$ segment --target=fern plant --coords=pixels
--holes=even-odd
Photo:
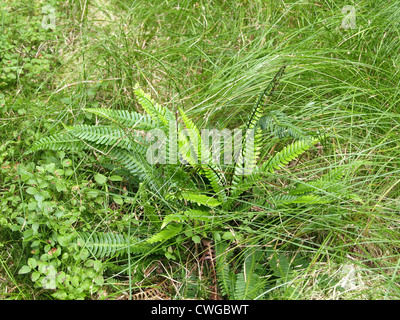
[[[145,239],[141,245],[132,245],[132,239],[122,236],[94,233],[89,236],[81,233],[80,238],[85,245],[94,255],[102,258],[125,252],[127,248],[140,251],[150,245],[171,239],[181,233],[184,225],[192,222],[207,224],[212,227],[212,220],[219,210],[228,211],[233,210],[239,203],[243,203],[242,198],[253,186],[301,155],[320,141],[320,137],[307,135],[293,124],[285,114],[275,111],[267,112],[266,107],[286,68],[282,67],[260,96],[243,128],[244,132],[239,144],[239,151],[234,154],[234,165],[214,161],[212,149],[193,120],[180,108],[176,113],[158,104],[137,85],[134,91],[138,102],[143,112],[100,108],[89,108],[84,110],[104,119],[110,123],[106,125],[83,125],[65,126],[63,131],[42,139],[33,144],[28,153],[41,150],[94,151],[102,156],[103,161],[111,161],[115,164],[104,163],[104,167],[115,167],[126,173],[129,179],[135,183],[146,186],[148,194],[144,196],[145,217],[153,226],[154,234]],[[313,194],[316,189],[299,187],[287,195],[279,194],[273,195],[270,201],[283,204],[319,202],[321,198]],[[265,135],[273,135],[280,139],[290,137],[294,139],[279,151],[260,163],[260,155]],[[164,211],[158,216],[148,208],[157,198]],[[332,185],[327,178],[314,183],[319,190]],[[238,287],[237,296],[249,296],[249,289]],[[167,204],[171,202],[180,209],[176,212]],[[245,273],[244,278],[249,279],[249,275]],[[248,207],[252,206],[250,199]],[[233,142],[235,135],[229,142]]]
[[[250,189],[254,184],[268,173],[279,169],[306,151],[320,140],[316,137],[310,138],[304,135],[301,130],[295,127],[284,114],[271,111],[265,116],[265,104],[261,103],[264,97],[269,99],[283,74],[285,66],[277,74],[259,98],[246,125],[241,147],[231,167],[213,161],[211,151],[203,139],[199,129],[183,110],[178,109],[183,123],[177,120],[177,116],[171,110],[156,103],[139,87],[134,88],[139,105],[143,108],[143,114],[133,111],[98,108],[88,108],[86,111],[109,120],[111,125],[78,125],[66,127],[64,131],[42,139],[34,143],[28,153],[40,150],[96,150],[106,158],[116,160],[122,168],[143,182],[147,183],[151,189],[162,197],[173,194],[178,198],[185,198],[181,193],[190,194],[194,196],[210,196],[219,201],[225,209],[229,209],[243,192]],[[257,166],[261,145],[261,136],[265,132],[283,137],[287,135],[294,136],[295,140],[262,164]],[[182,177],[188,166],[194,169],[196,173],[210,188],[199,188],[198,182],[185,181],[186,188],[182,188]],[[154,130],[165,135],[158,146],[159,155],[154,164],[148,161],[149,151],[153,150]],[[162,158],[167,165],[163,166],[154,165]],[[249,164],[246,169],[245,162]],[[181,165],[178,160],[185,164]],[[251,149],[246,147],[252,145]]]

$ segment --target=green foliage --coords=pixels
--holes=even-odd
[[[262,172],[269,171],[272,173],[277,170],[286,165],[291,161],[292,161],[302,154],[319,141],[316,137],[308,140],[298,140],[287,146],[273,156],[260,167],[259,171]]]
[[[147,242],[151,244],[156,242],[165,241],[179,234],[182,229],[182,224],[171,223],[164,229],[155,234],[148,239]]]
[[[266,249],[259,246],[253,246],[240,250],[236,249],[227,241],[217,241],[215,246],[216,250],[216,267],[217,279],[221,294],[231,300],[256,299],[264,299],[268,298],[273,299],[281,293],[290,292],[297,295],[300,294],[291,284],[304,268],[308,266],[308,261],[300,257],[295,257],[290,260],[287,255],[279,250]]]
[[[340,10],[350,3],[329,0],[319,3],[226,1],[218,2],[140,1],[100,3],[88,2],[50,0],[43,2],[9,0],[0,4],[0,182],[0,295],[17,299],[106,299],[130,297],[137,289],[146,292],[146,284],[156,287],[160,277],[174,280],[169,292],[173,298],[209,298],[209,264],[197,256],[204,240],[214,236],[218,253],[217,278],[221,293],[228,299],[336,299],[398,296],[397,275],[398,221],[399,176],[398,163],[398,73],[392,71],[399,65],[398,3],[391,1],[361,1],[356,4],[357,28],[345,30],[341,25],[346,15]],[[253,129],[243,136],[242,146],[255,142],[251,150],[243,148],[231,164],[212,163],[199,129],[208,127]],[[146,156],[157,130],[176,133],[177,146],[166,140],[164,163],[148,163]],[[349,260],[362,268],[355,273],[360,280],[356,289],[340,289],[341,275],[335,271]],[[56,8],[56,29],[42,29],[43,4]],[[305,270],[299,255],[312,262]],[[285,78],[280,67],[288,62]],[[169,161],[179,151],[176,164]]]
[[[48,43],[55,40],[57,36],[57,30],[47,29],[42,27],[43,16],[42,7],[39,2],[33,3],[30,1],[9,1],[0,3],[1,15],[0,52],[0,88],[8,87],[14,85],[19,82],[29,86],[38,86],[41,80],[45,79],[45,75],[49,73],[56,63],[57,59],[53,51],[49,48]],[[57,4],[52,2],[53,8],[57,8]]]
[[[99,290],[103,283],[103,268],[100,260],[90,260],[88,252],[73,244],[77,234],[73,226],[78,223],[79,217],[87,215],[90,210],[101,210],[101,204],[89,197],[83,202],[78,202],[79,192],[86,189],[89,182],[84,180],[78,186],[73,179],[72,159],[66,159],[64,153],[60,153],[55,157],[48,158],[48,162],[41,165],[36,165],[32,162],[27,165],[19,165],[12,174],[13,180],[7,179],[4,186],[7,191],[0,204],[1,212],[0,222],[2,227],[21,234],[23,247],[28,253],[25,265],[20,266],[18,273],[22,275],[29,274],[35,288],[56,289],[53,297],[69,299],[79,299],[87,297]]]
[[[251,247],[243,252],[243,257],[239,259],[235,259],[236,267],[232,268],[232,262],[233,250],[229,247],[229,243],[225,242],[217,242],[216,247],[216,266],[217,280],[220,286],[221,293],[231,299],[238,300],[255,299],[262,295],[266,288],[265,269],[263,265],[265,258],[265,254],[258,248]]]
[[[293,124],[288,116],[284,113],[280,111],[276,110],[271,110],[258,121],[258,124],[262,130],[271,134],[280,137],[278,138],[283,138],[287,136],[290,136],[296,139],[301,139],[305,137],[305,133],[298,127]]]
[[[90,254],[99,259],[114,257],[121,255],[126,255],[128,251],[132,254],[136,254],[145,252],[149,252],[154,248],[150,245],[144,243],[138,239],[130,238],[122,234],[107,232],[108,233],[100,232],[78,232],[78,236],[75,242],[81,247],[89,250]],[[152,243],[149,240],[148,243]]]
[[[206,148],[198,128],[181,108],[180,113],[185,127],[178,123],[170,110],[155,103],[143,90],[136,88],[135,91],[138,101],[146,114],[140,117],[138,113],[132,113],[125,111],[94,109],[86,110],[112,120],[119,125],[99,126],[78,125],[71,127],[66,127],[66,131],[40,140],[34,143],[29,152],[46,149],[51,150],[81,150],[89,148],[100,152],[107,157],[115,159],[121,164],[123,169],[149,184],[153,191],[167,197],[165,184],[178,186],[177,190],[181,199],[201,203],[200,199],[207,196],[203,193],[210,190],[195,189],[188,192],[179,190],[180,181],[178,176],[167,177],[167,181],[160,178],[161,169],[155,167],[148,162],[146,147],[150,149],[151,143],[139,134],[135,134],[136,127],[149,130],[154,128],[152,123],[157,124],[163,132],[170,132],[171,127],[177,130],[178,141],[170,141],[175,133],[165,136],[161,143],[169,149],[176,148],[182,158],[199,174],[207,179],[213,192],[220,202],[227,208],[234,203],[243,192],[247,190],[262,177],[264,172],[269,171],[273,172],[295,159],[320,140],[316,138],[295,141],[285,147],[257,168],[253,165],[257,162],[261,142],[258,128],[255,134],[256,138],[250,141],[246,131],[242,146],[243,152],[231,171],[211,161],[211,150]],[[284,67],[277,74],[268,87],[261,95],[250,117],[247,129],[255,130],[258,122],[261,117],[261,98],[272,93],[283,73]],[[254,168],[256,172],[243,177],[243,159],[250,163],[250,172]],[[171,152],[162,153],[167,163],[167,167],[180,168],[175,165],[169,163]],[[246,142],[254,144],[253,150],[246,154]],[[224,168],[232,177],[230,186]],[[206,205],[213,207],[219,202],[211,201]],[[226,190],[230,190],[230,199],[228,200]],[[188,136],[184,133],[184,129],[188,129]]]
[[[280,169],[312,147],[321,139],[293,133],[301,133],[287,118],[284,126],[282,121],[275,126],[262,124],[261,98],[272,93],[285,69],[281,69],[260,97],[245,128],[253,130],[253,134],[246,132],[242,144],[243,152],[232,167],[212,162],[211,150],[206,147],[199,129],[184,111],[180,108],[181,124],[169,109],[154,102],[143,90],[136,88],[135,94],[144,113],[100,108],[89,108],[84,110],[107,120],[110,124],[64,126],[64,130],[34,142],[26,155],[42,150],[64,156],[67,151],[74,157],[93,151],[100,156],[100,162],[104,167],[113,170],[108,176],[98,172],[92,176],[98,188],[89,187],[90,182],[77,188],[72,185],[72,180],[63,181],[58,177],[67,174],[54,163],[36,169],[44,176],[36,180],[32,178],[32,168],[20,168],[21,182],[29,185],[26,192],[32,200],[25,199],[26,210],[35,212],[23,219],[17,214],[11,215],[8,225],[14,232],[25,228],[24,239],[37,252],[41,250],[40,241],[46,234],[52,235],[57,254],[44,261],[55,259],[53,266],[54,271],[66,273],[63,281],[55,279],[56,298],[86,297],[88,290],[79,291],[77,285],[85,287],[85,270],[71,271],[71,261],[111,261],[112,268],[118,267],[118,259],[131,259],[138,255],[162,254],[168,259],[177,260],[177,253],[172,245],[179,245],[189,238],[197,245],[211,233],[221,232],[223,239],[240,240],[244,236],[223,231],[224,225],[217,218],[220,213],[235,208],[247,210],[243,203],[246,192],[276,170]],[[143,222],[137,222],[139,237],[127,236],[126,223],[123,232],[95,231],[87,230],[82,226],[78,231],[66,226],[76,224],[80,215],[87,214],[84,204],[66,214],[58,209],[59,193],[68,193],[73,187],[89,199],[97,198],[100,189],[104,188],[108,199],[110,183],[114,181],[123,183],[124,179],[114,174],[114,170],[124,175],[137,193],[134,202],[140,203],[143,211]],[[226,244],[220,243],[216,247],[220,255],[217,261],[219,285],[224,295],[237,299],[253,299],[261,295],[266,286],[265,271],[261,270],[263,253],[253,249],[245,251],[239,263],[240,273],[232,273]],[[290,195],[276,194],[271,197],[275,209],[284,205],[326,203],[327,199],[314,194],[313,189],[302,189],[298,186],[290,190]],[[290,136],[301,139],[292,141],[259,165],[258,161],[263,141],[262,134],[275,135],[280,139]],[[148,151],[152,146],[154,128],[163,132],[166,164],[148,161]],[[32,280],[38,285],[48,278],[47,269],[36,269],[28,266],[21,267],[20,274],[32,272]],[[307,185],[327,189],[340,175],[333,174]],[[91,265],[88,272],[92,272],[99,283],[103,281],[102,268],[93,271]],[[68,176],[72,175],[70,160],[61,159],[60,163],[67,168]],[[169,163],[175,149],[183,163]],[[250,161],[251,174],[243,175],[245,168],[244,159]],[[121,206],[126,202],[121,197],[113,196],[114,201]],[[57,259],[62,253],[74,258]],[[99,201],[91,202],[95,207],[105,202]],[[253,144],[252,150],[245,147],[247,143]],[[53,252],[50,247],[45,247],[45,252]],[[49,189],[54,191],[53,201]],[[144,238],[142,231],[150,234]],[[162,209],[157,214],[155,207]],[[76,199],[70,205],[76,205]],[[179,141],[172,141],[175,136]],[[57,180],[51,174],[57,175]]]
[[[282,67],[259,99],[245,128],[256,132],[252,141],[253,150],[247,150],[246,145],[251,137],[247,131],[242,143],[242,159],[246,159],[253,163],[250,167],[254,173],[243,176],[244,165],[240,162],[230,169],[219,164],[211,162],[211,150],[206,148],[198,128],[182,109],[179,110],[184,126],[178,122],[172,112],[156,103],[141,89],[135,88],[137,100],[145,113],[143,115],[126,111],[88,108],[85,110],[112,121],[112,125],[77,125],[70,127],[65,127],[65,131],[42,139],[34,143],[28,153],[40,150],[62,150],[71,151],[91,149],[102,154],[105,159],[117,160],[117,164],[140,182],[135,186],[140,189],[139,194],[147,208],[149,199],[143,189],[143,185],[149,186],[151,192],[169,207],[168,202],[178,200],[183,207],[191,204],[193,208],[164,216],[161,226],[158,218],[151,211],[145,214],[153,226],[161,228],[146,240],[144,244],[167,243],[174,239],[178,239],[183,232],[196,243],[200,242],[199,233],[207,238],[207,231],[216,231],[216,226],[211,224],[210,216],[206,212],[216,209],[228,209],[237,202],[242,194],[264,178],[267,173],[278,170],[319,142],[319,138],[307,138],[291,142],[259,166],[255,167],[262,144],[261,133],[258,123],[262,116],[261,98],[271,95],[284,71]],[[150,251],[149,247],[122,234],[93,232],[95,233],[80,233],[81,239],[78,244],[89,250],[94,257],[99,258],[114,256],[127,252],[127,247],[133,253]],[[189,189],[184,188],[182,166],[168,163],[163,166],[148,161],[146,147],[150,148],[151,144],[141,132],[151,131],[156,126],[167,134],[173,127],[172,135],[163,135],[162,143],[170,149],[174,147],[171,140],[175,135],[180,138],[176,147],[179,157],[186,161],[186,165],[193,173],[188,185]],[[244,259],[243,272],[236,276],[233,283],[226,266],[222,268],[222,286],[225,293],[234,291],[235,298],[253,298],[260,293],[261,277],[255,270],[258,253],[252,252]],[[295,204],[324,203],[324,199],[310,193],[302,195],[283,196],[275,204]],[[280,125],[278,130],[273,126],[265,127],[273,135],[278,131],[278,136],[285,137]],[[106,183],[105,176],[96,175],[95,180],[101,185]],[[229,184],[226,174],[232,174],[232,185]],[[170,258],[176,257],[166,249],[165,255]],[[190,224],[194,224],[197,229],[191,229]],[[164,156],[169,160],[172,153]],[[294,131],[296,127],[287,125]],[[329,179],[320,181],[329,183]]]

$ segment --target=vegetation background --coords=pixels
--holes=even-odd
[[[398,299],[399,292],[399,196],[400,2],[387,0],[211,1],[2,0],[0,24],[0,295],[3,299],[221,299]],[[235,128],[246,122],[257,98],[283,65],[287,65],[286,72],[265,111],[283,112],[295,127],[309,134],[324,133],[329,138],[255,185],[247,199],[235,211],[209,207],[208,213],[219,217],[211,223],[199,218],[185,221],[179,231],[150,247],[131,247],[132,236],[140,242],[156,233],[166,215],[183,210],[177,199],[159,198],[142,185],[130,180],[121,172],[102,165],[96,152],[43,151],[29,154],[24,153],[38,140],[72,125],[102,123],[100,118],[84,110],[88,108],[122,109],[143,112],[133,93],[136,83],[158,103],[171,110],[181,107],[199,128]],[[341,176],[332,189],[312,184],[314,189],[331,198],[329,202],[282,204],[279,208],[268,204],[272,192],[338,172]],[[265,139],[260,158],[261,163],[293,137]]]

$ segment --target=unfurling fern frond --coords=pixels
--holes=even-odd
[[[76,242],[79,246],[88,250],[95,257],[100,259],[113,257],[125,254],[129,251],[132,254],[151,252],[153,246],[149,244],[127,236],[122,234],[107,232],[108,233],[94,232],[78,232],[78,237]]]

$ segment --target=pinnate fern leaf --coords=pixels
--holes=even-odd
[[[226,296],[231,296],[234,294],[235,274],[231,269],[229,261],[233,251],[228,250],[229,247],[228,243],[222,241],[218,241],[215,243],[216,261],[216,267],[217,281],[222,294]]]
[[[263,131],[279,137],[279,138],[283,138],[287,136],[290,136],[296,139],[303,139],[307,136],[302,130],[294,125],[285,113],[278,111],[274,110],[269,112],[265,115],[259,120],[258,125]]]
[[[156,124],[152,120],[150,116],[146,114],[142,114],[135,112],[124,110],[120,110],[101,108],[86,108],[85,111],[92,113],[105,118],[124,127],[127,127],[131,129],[135,128],[136,129],[149,130],[155,128]]]
[[[343,176],[345,172],[343,168],[337,168],[315,180],[304,182],[299,183],[295,188],[289,191],[289,193],[295,195],[302,194],[315,191],[330,191],[339,188],[340,184],[338,183]]]
[[[285,147],[280,151],[273,156],[260,167],[259,171],[262,172],[270,171],[272,174],[275,170],[279,169],[293,160],[306,151],[320,140],[316,138],[312,138],[310,139],[298,140],[292,143]]]
[[[237,275],[235,287],[235,298],[240,300],[245,299],[254,299],[261,293],[265,286],[265,282],[259,273],[262,269],[260,267],[262,263],[261,259],[263,258],[263,252],[257,248],[251,247],[245,252],[246,256],[243,265],[243,271]]]
[[[31,147],[26,153],[27,154],[41,150],[52,150],[56,151],[63,150],[79,151],[83,150],[90,149],[91,146],[80,139],[75,137],[69,132],[61,132],[51,136],[42,138],[34,143]]]
[[[134,149],[133,148],[132,141],[125,132],[121,129],[117,127],[109,126],[99,126],[81,125],[77,125],[70,128],[69,133],[75,137],[82,140],[94,142],[98,144],[122,148],[130,150]]]
[[[89,252],[99,259],[108,258],[125,254],[129,251],[132,254],[145,253],[151,251],[153,247],[149,244],[142,241],[136,240],[138,239],[130,238],[125,235],[117,233],[105,232],[106,233],[98,232],[78,232],[78,237],[76,242],[79,246],[89,250]]]
[[[216,165],[212,163],[212,160],[210,150],[207,149],[204,144],[201,137],[200,132],[195,124],[190,120],[182,109],[180,109],[181,116],[188,130],[189,137],[192,144],[196,153],[195,158],[196,158],[195,163],[193,163],[194,166],[198,165],[209,181],[214,191],[222,202],[226,200],[226,194],[223,188],[223,182],[222,184],[223,177],[222,170]]]
[[[199,205],[204,205],[210,207],[215,207],[221,205],[221,202],[214,198],[200,193],[198,193],[187,191],[183,191],[185,192],[182,192],[178,195],[168,195],[167,198],[175,198],[180,199],[194,203],[196,203]]]
[[[149,94],[145,93],[141,88],[139,88],[137,84],[134,91],[137,99],[139,103],[143,108],[148,115],[152,118],[152,120],[163,125],[168,128],[169,122],[175,120],[173,113],[165,107],[163,107],[158,104],[151,98]]]
[[[177,235],[182,229],[182,224],[180,223],[170,223],[164,228],[160,231],[152,236],[148,239],[147,238],[147,243],[153,244],[154,243],[164,241],[169,239]]]

